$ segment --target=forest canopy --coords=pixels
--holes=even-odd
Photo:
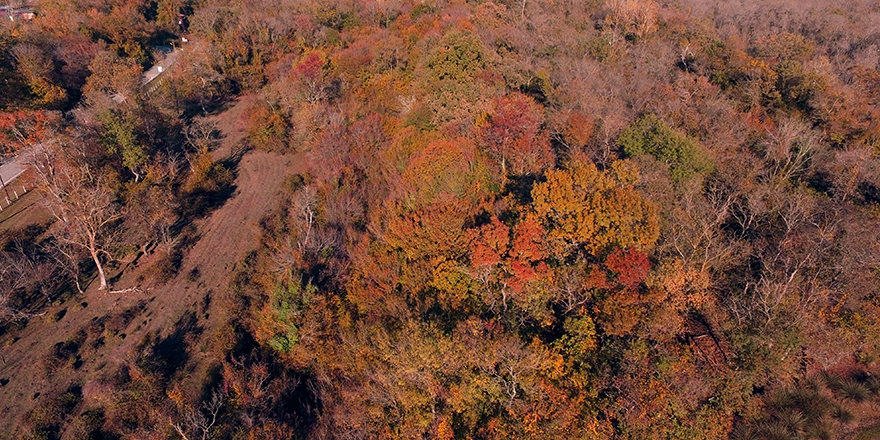
[[[25,404],[2,435],[26,438],[609,438],[632,439],[873,438],[880,435],[880,109],[880,5],[873,1],[445,0],[252,0],[43,0],[19,7],[35,12],[33,19],[0,20],[0,153],[29,158],[24,179],[36,190],[47,213],[44,222],[15,230],[0,224],[0,336],[11,347],[32,328],[71,330],[41,360],[50,392]],[[142,304],[112,318],[71,323],[67,310],[119,292],[144,296]],[[243,222],[205,251],[217,215],[234,205],[229,222]],[[159,295],[190,295],[165,317],[149,304]],[[276,178],[246,168],[258,161],[293,165]],[[232,202],[258,196],[269,208],[252,212]],[[242,246],[233,261],[222,261],[231,243]],[[208,287],[211,271],[222,274],[223,285]],[[252,226],[255,235],[248,240],[231,237]],[[143,76],[153,65],[162,66],[154,80]]]

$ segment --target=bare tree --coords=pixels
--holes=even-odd
[[[48,76],[51,70],[51,63],[44,51],[36,45],[29,43],[20,43],[13,47],[11,51],[16,62],[16,67],[23,76],[32,82],[42,79]]]
[[[27,319],[39,315],[37,301],[40,296],[50,301],[52,294],[56,292],[59,284],[56,273],[56,266],[28,239],[23,236],[13,238],[3,246],[6,250],[0,250],[0,321]]]
[[[58,222],[53,229],[55,238],[59,241],[84,249],[95,263],[100,281],[100,290],[108,289],[103,259],[112,257],[109,250],[117,235],[112,226],[123,217],[123,213],[113,194],[106,186],[101,177],[93,171],[87,155],[85,147],[74,142],[64,143],[56,141],[37,147],[31,152],[30,163],[37,187],[44,193],[46,206]]]
[[[220,410],[223,405],[226,396],[223,392],[215,391],[212,395],[211,399],[203,403],[201,409],[191,408],[186,408],[182,413],[181,421],[177,422],[172,421],[171,424],[177,433],[185,440],[193,440],[197,439],[206,440],[213,438],[212,429],[217,423]]]
[[[786,119],[774,130],[768,132],[764,144],[764,152],[767,176],[771,181],[779,183],[788,182],[805,173],[810,165],[810,159],[821,147],[820,135],[810,128],[805,122],[794,119]]]
[[[218,127],[214,122],[205,118],[196,118],[187,128],[184,133],[186,139],[187,151],[185,151],[185,157],[189,166],[191,171],[195,172],[197,157],[208,153],[214,150],[219,146],[220,134]]]
[[[149,249],[157,245],[163,245],[165,252],[171,252],[179,239],[174,235],[173,226],[177,218],[175,211],[177,205],[171,192],[168,188],[158,185],[142,187],[128,195],[127,221],[131,235],[127,239],[141,244],[141,252],[145,255],[150,254]]]
[[[79,263],[83,256],[83,249],[68,242],[64,242],[56,240],[51,240],[45,247],[45,251],[49,257],[55,264],[59,268],[73,280],[74,286],[80,294],[84,293],[81,283],[81,273]]]
[[[671,211],[671,219],[666,239],[672,254],[702,273],[708,273],[713,269],[718,269],[726,266],[742,245],[736,240],[726,237],[722,227],[732,217],[736,194],[713,188],[700,195],[699,182],[693,182],[683,189],[677,204]]]
[[[40,264],[23,254],[4,251],[0,253],[0,321],[27,319],[35,314],[26,311],[16,300],[20,295],[18,294],[32,285],[35,272],[40,269]]]

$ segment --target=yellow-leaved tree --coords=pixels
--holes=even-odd
[[[533,212],[529,214],[546,229],[549,245],[553,253],[560,257],[582,250],[592,255],[598,255],[613,247],[624,247],[649,248],[658,239],[659,231],[657,208],[638,193],[634,186],[638,178],[638,169],[629,161],[616,161],[607,171],[600,171],[591,163],[572,162],[567,169],[551,169],[545,173],[546,181],[535,186],[531,193],[533,200]]]

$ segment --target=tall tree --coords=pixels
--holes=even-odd
[[[549,137],[541,130],[544,119],[543,109],[528,96],[518,93],[513,93],[507,96],[496,98],[493,104],[493,109],[486,122],[481,128],[480,141],[489,154],[500,163],[502,178],[509,174],[523,174],[543,171],[554,162],[554,156],[550,149]]]
[[[108,288],[104,265],[104,260],[111,256],[109,249],[116,236],[113,225],[123,217],[123,212],[113,193],[107,187],[105,179],[101,173],[88,159],[85,143],[57,141],[43,144],[33,150],[30,155],[30,163],[37,187],[44,193],[46,205],[58,223],[53,230],[56,239],[83,249],[88,252],[96,267],[100,282],[99,290],[104,290]]]
[[[550,244],[560,255],[582,248],[590,254],[597,255],[613,247],[651,247],[660,235],[656,207],[636,192],[633,185],[638,175],[634,166],[627,162],[619,161],[612,164],[611,170],[601,172],[591,163],[573,163],[566,170],[549,170],[546,174],[546,182],[536,185],[532,191],[535,218],[547,229]]]

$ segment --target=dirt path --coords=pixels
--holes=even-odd
[[[49,309],[45,317],[33,319],[26,328],[16,334],[17,340],[6,337],[6,346],[0,345],[0,439],[9,434],[9,429],[44,396],[63,390],[70,382],[84,385],[121,363],[131,362],[133,348],[148,334],[167,335],[184,316],[197,316],[196,324],[205,335],[226,322],[224,305],[228,305],[229,284],[237,263],[259,244],[259,221],[277,205],[285,176],[304,171],[302,156],[250,151],[238,162],[235,193],[224,205],[197,223],[199,239],[185,255],[178,275],[167,283],[145,291],[116,294],[104,293],[91,288],[84,296]],[[103,345],[96,348],[89,346],[95,338],[90,334],[80,351],[85,353],[79,366],[73,358],[55,372],[49,372],[45,367],[47,358],[59,342],[69,341],[79,331],[88,327],[89,323],[109,317],[119,322],[117,331],[98,335]],[[243,108],[250,103],[245,98],[215,118],[225,137],[223,145],[216,153],[221,156],[235,150],[234,146],[244,137],[239,121]],[[114,288],[138,285],[143,268],[136,268],[131,272],[122,276]],[[208,366],[195,361],[197,370],[203,371]],[[131,309],[130,318],[122,319]]]

